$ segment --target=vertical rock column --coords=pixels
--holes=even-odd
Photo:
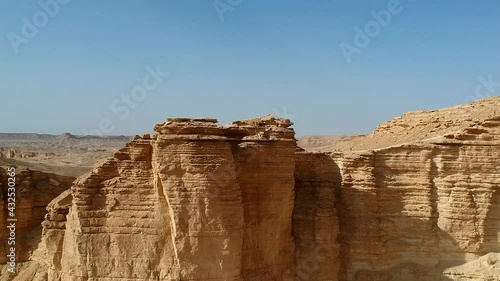
[[[294,249],[294,242],[291,233],[294,191],[295,152],[296,146],[293,130],[288,128],[292,123],[284,119],[274,119],[270,115],[262,118],[242,121],[233,123],[244,137],[233,143],[233,149],[236,161],[238,180],[242,189],[245,223],[245,232],[243,248],[243,276],[245,281],[278,280],[283,280],[283,274],[293,265]]]
[[[243,234],[243,213],[241,189],[236,179],[235,165],[230,143],[224,133],[224,129],[212,119],[169,119],[166,123],[155,127],[159,134],[154,146],[153,163],[155,176],[168,210],[171,223],[174,254],[180,269],[180,280],[213,280],[240,281]]]
[[[156,134],[135,138],[110,159],[76,181],[70,192],[63,194],[50,204],[49,213],[44,223],[44,235],[36,261],[43,265],[41,271],[48,269],[48,280],[53,281],[81,281],[142,280],[191,281],[197,280],[224,281],[281,281],[284,272],[294,265],[294,243],[291,232],[294,188],[295,150],[296,146],[293,130],[288,128],[292,123],[287,120],[267,117],[235,122],[227,126],[218,125],[214,119],[168,119],[165,123],[155,126]]]
[[[157,191],[154,185],[151,164],[152,146],[148,135],[143,138],[137,137],[124,148],[115,154],[115,158],[102,164],[87,175],[79,179],[72,188],[73,199],[67,218],[64,240],[62,245],[61,270],[52,274],[55,280],[121,280],[125,279],[150,280],[175,280],[178,269],[173,262],[169,229],[165,227],[167,222],[160,215],[161,209]]]
[[[285,281],[339,281],[340,263],[340,245],[337,240],[339,233],[339,220],[336,208],[336,193],[340,191],[341,183],[340,169],[330,156],[320,153],[297,152],[296,156],[295,185],[295,205],[293,215],[293,231],[296,247],[296,264],[295,271],[290,271],[286,277]]]

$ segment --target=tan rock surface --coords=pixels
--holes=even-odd
[[[500,105],[500,98],[491,98],[465,106],[410,114],[381,126],[371,137],[357,136],[348,141],[359,141],[359,151],[317,153],[298,150],[290,121],[269,116],[236,122],[223,127],[210,118],[174,118],[154,127],[157,133],[135,138],[114,156],[77,181],[70,191],[63,193],[49,204],[41,244],[28,267],[16,280],[114,280],[323,281],[401,281],[468,280],[489,281],[498,279],[498,257],[500,247],[500,116],[492,116],[491,110]],[[368,138],[380,140],[367,147]],[[399,128],[405,128],[409,133],[404,135]],[[433,126],[439,130],[427,132]],[[438,123],[427,124],[430,119]]]
[[[17,183],[16,192],[16,207],[15,211],[16,227],[15,247],[16,247],[17,262],[26,262],[31,254],[37,247],[41,237],[41,224],[46,214],[46,206],[56,197],[62,192],[69,189],[75,178],[41,172],[28,170],[17,170],[15,178]],[[8,179],[7,170],[0,167],[0,199],[2,212],[0,214],[0,234],[1,239],[0,248],[0,264],[6,264],[8,250],[11,246],[7,244],[7,238],[9,234],[7,227],[7,220],[8,216],[7,207],[8,200],[7,193]],[[0,272],[0,280],[5,280],[6,276],[6,272]]]
[[[500,280],[500,253],[490,253],[472,261],[459,266],[448,268],[444,270],[444,275],[456,280],[464,281],[481,280]]]
[[[484,120],[500,114],[500,97],[493,96],[464,105],[460,105],[434,110],[422,110],[409,112],[383,123],[377,127],[373,133],[366,135],[344,136],[307,136],[302,138],[298,141],[299,146],[307,150],[318,151],[360,151],[388,147],[405,143],[409,143],[435,137],[441,136],[459,131],[474,125]]]
[[[438,110],[411,112],[383,124],[372,134],[365,136],[341,137],[307,137],[300,140],[298,144],[310,150],[329,151],[331,157],[341,171],[342,184],[340,190],[338,210],[340,223],[341,263],[340,280],[497,280],[498,267],[494,261],[500,250],[500,163],[500,117],[494,115],[500,107],[500,97],[493,97],[467,105]]]
[[[345,280],[378,280],[378,276],[384,280],[441,280],[443,269],[471,262],[488,253],[500,253],[500,164],[500,117],[495,117],[455,133],[424,141],[361,153],[354,153],[337,161],[342,167],[343,184],[341,190],[341,241],[345,256],[343,257],[346,267]],[[472,280],[491,280],[486,275]],[[450,280],[463,280],[456,276],[447,275]]]
[[[280,280],[282,273],[293,266],[294,246],[291,234],[295,160],[295,142],[289,121],[268,117],[242,121],[223,127],[211,119],[171,119],[155,127],[157,134],[137,137],[111,159],[78,180],[69,193],[59,196],[49,207],[50,213],[44,224],[44,240],[35,260],[49,269],[48,280],[252,280]]]

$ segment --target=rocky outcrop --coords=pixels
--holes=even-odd
[[[62,194],[49,206],[50,212],[44,224],[44,237],[37,261],[48,267],[48,280],[125,280],[129,279],[148,280],[279,280],[285,271],[294,267],[294,243],[291,235],[296,143],[288,120],[265,117],[257,119],[236,122],[227,126],[218,125],[214,119],[171,119],[155,127],[156,134],[137,137],[111,159],[77,181],[69,193]]]
[[[447,276],[448,280],[493,280],[484,275],[468,279],[467,275],[450,274],[447,269],[471,262],[487,254],[500,252],[500,183],[498,158],[500,160],[500,118],[493,118],[456,133],[415,143],[349,155],[340,160],[343,182],[341,190],[340,216],[341,238],[345,268],[342,280],[443,280],[443,276]]]
[[[0,148],[0,157],[13,158],[24,158],[45,157],[55,157],[63,155],[64,154],[59,153],[47,152],[27,151],[23,151],[18,149],[6,148]]]
[[[497,280],[500,275],[497,256],[500,251],[500,163],[500,117],[493,117],[475,122],[465,128],[424,140],[372,150],[358,152],[298,153],[296,173],[296,194],[293,225],[298,266],[294,280],[392,281],[473,280]],[[323,263],[325,257],[313,251],[327,233],[336,234],[340,249],[326,256],[339,258]],[[333,192],[320,192],[324,186],[332,183]],[[325,206],[321,202],[333,202],[335,213]],[[333,274],[337,268],[338,279],[333,275],[324,278],[319,273]],[[331,222],[338,222],[339,231],[332,229]],[[322,220],[322,213],[329,219]]]
[[[75,178],[29,170],[17,171],[15,178],[17,184],[15,201],[16,205],[14,210],[16,222],[16,248],[17,262],[27,261],[32,251],[36,249],[40,240],[41,228],[41,223],[44,219],[47,205],[62,192],[69,189]],[[8,209],[8,202],[14,202],[8,200],[7,192],[8,182],[8,177],[7,170],[0,168],[0,185],[1,189],[0,198],[2,212],[0,214],[0,232],[2,239],[0,246],[0,264],[5,264],[7,261],[7,251],[10,247],[7,243],[7,238],[9,234],[7,227]]]
[[[380,124],[371,134],[365,135],[341,136],[307,136],[300,139],[298,143],[301,147],[311,150],[327,152],[336,151],[364,151],[378,149],[400,145],[404,143],[412,143],[431,138],[440,137],[458,132],[477,125],[484,120],[500,115],[500,97],[493,96],[464,105],[460,105],[436,110],[428,110],[412,111]]]
[[[71,189],[50,202],[44,223],[42,243],[32,258],[34,262],[25,274],[45,280],[120,280],[345,281],[371,281],[496,280],[499,275],[498,256],[500,252],[500,165],[500,117],[487,117],[463,125],[455,119],[439,135],[436,131],[422,139],[370,150],[350,151],[310,152],[297,149],[290,121],[267,116],[221,126],[213,119],[201,118],[197,119],[175,118],[155,126],[156,133],[136,137],[111,158],[77,181]],[[360,136],[364,141],[401,123],[395,121],[379,128],[371,137]],[[430,117],[420,112],[422,119]],[[419,134],[411,132],[411,139]]]

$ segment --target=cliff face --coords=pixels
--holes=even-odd
[[[44,219],[46,212],[45,208],[50,202],[62,192],[70,188],[70,187],[75,178],[58,175],[28,170],[17,170],[15,178],[16,185],[15,215],[16,233],[15,242],[17,262],[22,262],[27,261],[32,251],[36,250],[37,244],[40,240],[41,228],[41,223]],[[8,221],[8,203],[10,202],[7,195],[8,187],[8,175],[6,170],[0,167],[0,200],[1,204],[0,223],[0,232],[2,239],[0,246],[0,264],[5,264],[7,261],[7,250],[12,246],[7,244],[7,239],[10,235],[9,229],[7,229]]]
[[[341,159],[343,183],[341,190],[341,213],[340,224],[345,266],[343,280],[487,280],[492,272],[492,267],[484,266],[484,274],[468,279],[468,273],[451,274],[449,269],[472,261],[490,253],[500,252],[500,173],[498,160],[500,156],[500,118],[488,120],[458,133],[413,144],[398,146],[349,156]]]
[[[327,155],[319,153],[310,153],[299,151],[296,155],[295,184],[295,204],[293,214],[293,235],[295,239],[296,247],[295,255],[296,259],[294,271],[288,271],[283,280],[288,281],[298,280],[307,281],[325,281],[338,280],[341,260],[339,239],[339,220],[337,209],[339,202],[337,193],[340,191],[341,177],[340,171],[336,163]]]
[[[61,153],[47,152],[28,151],[24,151],[17,149],[8,148],[4,148],[0,147],[0,157],[13,158],[25,158],[44,157],[53,157],[62,155]]]
[[[293,267],[294,246],[291,234],[295,160],[295,139],[289,121],[269,117],[239,122],[223,127],[211,119],[170,119],[165,123],[155,127],[157,134],[137,137],[111,159],[77,181],[70,193],[62,195],[50,205],[50,214],[44,224],[44,238],[37,261],[48,268],[48,280],[254,280],[279,280],[284,271]]]
[[[488,118],[428,139],[366,151],[317,153],[297,149],[290,121],[267,116],[220,126],[212,119],[170,119],[154,128],[157,133],[135,138],[110,159],[79,179],[69,191],[63,193],[51,202],[44,222],[42,243],[32,259],[36,262],[16,280],[128,280],[349,281],[367,281],[500,280],[500,117]]]

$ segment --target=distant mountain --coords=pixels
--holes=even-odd
[[[93,136],[85,135],[87,136],[78,135],[74,135],[70,133],[64,133],[60,135],[43,134],[31,133],[0,133],[0,141],[43,141],[58,140],[81,139],[95,139],[114,140],[118,141],[127,140],[131,139],[131,136],[126,136],[122,135],[118,136],[102,136],[104,137],[97,136]]]

